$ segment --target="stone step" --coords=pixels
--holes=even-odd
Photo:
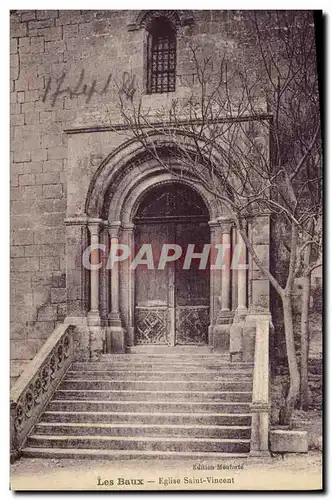
[[[169,401],[165,402],[123,401],[107,401],[86,400],[82,401],[78,400],[57,400],[53,399],[49,404],[47,408],[48,411],[115,411],[142,412],[172,412],[173,410],[177,412],[207,412],[214,413],[218,412],[227,413],[244,413],[249,411],[249,402],[207,402]]]
[[[81,379],[74,379],[67,378],[60,384],[59,389],[68,389],[75,390],[79,389],[96,390],[142,390],[165,391],[172,391],[175,387],[179,390],[198,391],[235,391],[239,390],[246,391],[250,391],[252,387],[251,381],[243,380],[235,380],[229,379],[221,381],[197,381],[169,380],[154,381],[148,380],[115,380]]]
[[[208,371],[176,371],[156,370],[152,371],[142,370],[116,370],[71,370],[67,372],[66,379],[105,380],[133,380],[137,381],[142,380],[147,380],[151,381],[156,380],[171,380],[176,373],[176,380],[201,381],[220,381],[225,379],[244,380],[251,380],[252,376],[252,371],[251,369],[232,371],[228,370],[228,369]]]
[[[139,437],[149,436],[176,437],[211,438],[250,439],[250,426],[215,426],[203,425],[199,426],[195,425],[169,425],[161,424],[157,425],[143,424],[130,424],[126,423],[108,424],[86,422],[84,423],[55,423],[41,422],[35,426],[34,433],[40,435],[76,435],[103,436],[141,436]]]
[[[152,349],[148,352],[137,352],[118,354],[102,354],[100,357],[100,361],[106,361],[110,362],[122,360],[161,360],[187,360],[191,361],[195,360],[204,360],[211,361],[215,360],[222,361],[230,361],[230,357],[229,353],[224,354],[218,353],[214,353],[199,348],[195,348],[191,351],[185,350],[182,352],[174,348],[165,347],[163,352],[157,352],[156,349]]]
[[[152,401],[156,402],[171,401],[195,401],[199,402],[210,401],[230,401],[251,402],[252,396],[251,391],[201,391],[159,391],[137,390],[88,390],[84,389],[80,390],[65,389],[67,390],[58,389],[54,395],[54,399],[96,400],[137,401]]]
[[[203,460],[207,459],[222,460],[228,460],[232,458],[242,458],[244,459],[248,457],[248,453],[228,453],[206,452],[186,452],[147,450],[114,450],[84,449],[46,448],[37,448],[27,447],[22,450],[22,456],[28,458],[44,458],[67,459],[98,459],[111,460],[140,459],[144,460],[149,459],[168,460],[166,459],[181,460]]]
[[[32,434],[28,438],[27,443],[27,447],[32,448],[46,447],[63,448],[79,448],[125,450],[174,451],[179,451],[208,452],[245,453],[249,452],[250,446],[250,439],[225,439],[207,438],[163,437],[143,437],[137,436],[133,437],[113,436],[76,436],[72,435],[60,436],[51,436]]]
[[[186,362],[186,361],[163,360],[163,359],[151,361],[144,359],[135,361],[131,359],[120,361],[114,360],[110,362],[74,362],[71,369],[77,371],[79,370],[84,371],[96,370],[101,371],[117,370],[142,371],[173,371],[178,370],[183,372],[186,371],[205,371],[209,372],[214,371],[236,371],[244,369],[253,369],[253,363],[236,362],[232,363],[219,361],[207,361],[197,360],[197,362],[190,361]]]
[[[41,417],[41,421],[46,422],[76,423],[79,422],[96,423],[100,424],[105,423],[145,424],[152,425],[206,425],[235,426],[251,426],[251,415],[248,413],[224,413],[220,412],[210,413],[206,412],[202,413],[197,411],[188,413],[184,412],[179,413],[175,407],[175,412],[170,412],[170,410],[159,412],[145,411],[147,412],[111,411],[107,411],[103,412],[99,411],[45,411]]]
[[[250,448],[251,424],[252,375],[253,367],[251,363],[230,363],[228,355],[222,356],[194,349],[190,353],[183,351],[162,354],[142,353],[118,355],[102,355],[102,362],[77,362],[73,363],[27,440],[23,455],[33,457],[113,458],[148,457],[189,458],[247,456]]]

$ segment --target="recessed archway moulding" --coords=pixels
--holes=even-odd
[[[134,297],[134,277],[123,262],[117,272],[101,272],[93,277],[93,283],[99,279],[99,284],[91,288],[91,277],[81,263],[82,251],[92,237],[101,244],[109,245],[110,241],[131,246],[135,233],[135,215],[140,202],[146,193],[156,186],[162,186],[171,183],[181,183],[193,189],[200,195],[208,210],[211,247],[222,242],[236,244],[238,237],[232,222],[233,217],[228,204],[217,199],[189,169],[179,177],[179,165],[166,138],[155,132],[155,140],[162,154],[167,155],[167,168],[155,159],[149,157],[143,145],[133,137],[115,147],[119,142],[111,131],[71,134],[69,148],[71,154],[67,174],[67,247],[68,321],[81,326],[83,343],[82,350],[92,358],[98,356],[105,340],[112,352],[122,352],[134,342],[135,321],[133,305]],[[214,350],[230,350],[230,327],[238,311],[239,283],[243,283],[241,299],[245,307],[241,308],[241,323],[236,324],[236,337],[240,341],[231,343],[232,349],[247,359],[252,358],[251,342],[245,340],[254,337],[254,330],[250,327],[250,335],[243,336],[245,314],[254,308],[269,310],[269,285],[253,266],[250,258],[248,275],[239,276],[214,272],[210,274],[210,305],[209,344]],[[268,264],[269,248],[269,220],[260,221],[259,231],[252,231],[253,242],[260,254],[264,254]],[[212,158],[213,164],[224,165],[223,151],[219,151],[218,157]],[[91,299],[97,298],[99,302],[99,310],[90,311]],[[234,177],[229,180],[228,192],[238,180]],[[98,288],[100,298],[91,295]],[[231,196],[226,193],[228,201]],[[186,141],[190,149],[190,141]]]
[[[138,30],[142,28],[146,29],[153,19],[157,17],[165,17],[176,27],[186,26],[192,24],[194,21],[194,17],[192,11],[178,10],[141,10],[137,16],[134,22],[128,25],[128,31],[133,31]]]
[[[129,222],[128,207],[124,200],[130,199],[130,192],[139,192],[138,186],[149,188],[158,181],[158,176],[167,174],[167,178],[175,181],[180,179],[176,158],[173,161],[171,151],[166,161],[172,165],[173,173],[161,165],[157,161],[150,158],[142,145],[136,139],[131,139],[114,151],[103,160],[91,180],[85,203],[85,213],[91,217],[100,217],[106,220],[120,220]],[[195,176],[186,172],[186,176],[181,175],[181,180],[190,185],[199,192],[209,207],[211,220],[226,214],[231,215],[229,208],[224,204],[218,203],[214,195],[209,192]],[[161,151],[169,144],[164,136],[154,138]],[[214,162],[222,162],[221,157],[215,157]],[[237,183],[236,179],[231,178],[232,182]]]

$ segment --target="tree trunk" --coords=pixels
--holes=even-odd
[[[300,389],[300,408],[304,410],[308,410],[309,402],[308,368],[309,348],[309,315],[310,293],[310,274],[306,271],[303,278],[302,300],[301,317],[301,367],[300,374],[301,372]],[[310,245],[305,249],[304,258],[304,266],[305,270],[309,266],[311,249]]]
[[[296,356],[294,336],[293,319],[291,299],[290,291],[287,293],[283,294],[282,298],[284,319],[285,331],[286,346],[288,362],[290,382],[289,389],[285,404],[280,413],[280,423],[283,425],[290,425],[293,411],[299,394],[300,382],[300,376]]]

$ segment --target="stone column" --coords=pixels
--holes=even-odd
[[[109,254],[109,242],[108,225],[108,221],[104,221],[101,231],[100,236],[100,243],[105,246],[105,251],[101,253],[100,258],[102,265],[100,272],[100,313],[103,327],[108,325],[109,305],[109,275],[107,267],[108,258]]]
[[[100,279],[99,281],[100,270],[99,268],[95,269],[94,268],[90,270],[90,309],[88,315],[88,321],[90,332],[90,358],[93,360],[98,360],[103,351],[103,331],[101,325],[99,295]],[[99,265],[100,261],[100,253],[98,248],[93,248],[94,246],[99,244],[99,236],[102,220],[98,219],[89,219],[88,226],[90,234],[90,244],[92,248],[90,260],[91,264],[95,266]]]
[[[221,275],[219,270],[215,270],[213,266],[217,257],[217,252],[216,245],[221,243],[221,239],[220,228],[219,224],[217,220],[212,220],[208,222],[210,229],[211,254],[210,257],[210,322],[208,332],[209,339],[208,340],[209,348],[212,349],[216,348],[215,341],[217,339],[214,334],[215,326],[218,314],[219,305],[218,302],[220,293],[221,281]]]
[[[90,308],[88,316],[90,325],[100,324],[99,297],[99,269],[90,269]],[[88,224],[88,228],[90,233],[90,242],[91,248],[99,244],[100,221],[91,222],[91,218]],[[90,262],[94,266],[99,265],[99,248],[94,248],[91,252]]]
[[[232,221],[228,219],[220,217],[218,219],[221,229],[222,241],[223,249],[223,258],[221,274],[221,301],[220,299],[222,313],[228,313],[230,310],[230,280],[231,274],[230,270],[231,262],[231,233]]]
[[[237,270],[235,269],[231,269],[231,276],[232,288],[231,292],[232,298],[231,297],[232,307],[232,311],[234,314],[237,307]],[[235,226],[235,224],[232,228],[232,255],[233,255],[237,242],[237,230]]]
[[[119,277],[119,263],[115,261],[111,270],[111,311],[109,315],[109,329],[106,338],[106,348],[107,352],[125,353],[125,332],[122,326],[120,311],[120,296],[119,292],[120,288]],[[117,221],[109,224],[110,246],[110,252],[113,245],[118,245],[120,240],[121,222]]]
[[[122,243],[130,248],[131,252],[129,257],[121,263],[120,299],[121,307],[123,314],[123,325],[127,333],[127,346],[134,346],[134,283],[135,271],[131,269],[131,264],[134,254],[134,224],[130,223],[127,223],[122,225]]]
[[[233,258],[232,265],[237,267],[236,271],[237,273],[237,307],[236,309],[233,323],[230,329],[230,356],[232,361],[241,361],[243,358],[243,332],[244,324],[247,313],[247,269],[245,268],[246,264],[246,247],[240,232],[241,231],[237,230],[237,245],[234,250],[237,252],[238,259],[235,259],[233,253]]]
[[[242,237],[239,230],[238,232],[238,239],[237,239],[240,250],[241,248],[240,254],[238,274],[238,304],[237,308],[238,312],[242,313],[247,311],[247,270],[243,268],[246,264],[246,247]]]
[[[121,324],[119,308],[119,263],[115,261],[111,270],[111,312],[109,316],[110,323],[117,326]],[[109,227],[110,242],[110,246],[119,244],[119,237],[121,226],[120,222],[118,223],[112,223]]]

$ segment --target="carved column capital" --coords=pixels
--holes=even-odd
[[[215,228],[219,227],[219,225],[218,220],[211,220],[207,222],[209,223],[208,224],[211,229],[215,229]]]
[[[220,217],[218,217],[217,221],[221,229],[221,233],[224,234],[229,234],[231,231],[232,226],[234,225],[234,221],[228,217],[222,216]]]
[[[109,224],[108,227],[109,234],[111,239],[119,238],[122,228],[121,222],[120,221],[116,221]]]
[[[135,225],[131,223],[126,223],[121,226],[122,227],[122,231],[125,232],[132,232],[134,229]]]
[[[101,219],[96,219],[90,218],[88,221],[88,228],[91,236],[98,236],[101,228],[101,225],[105,222]]]

